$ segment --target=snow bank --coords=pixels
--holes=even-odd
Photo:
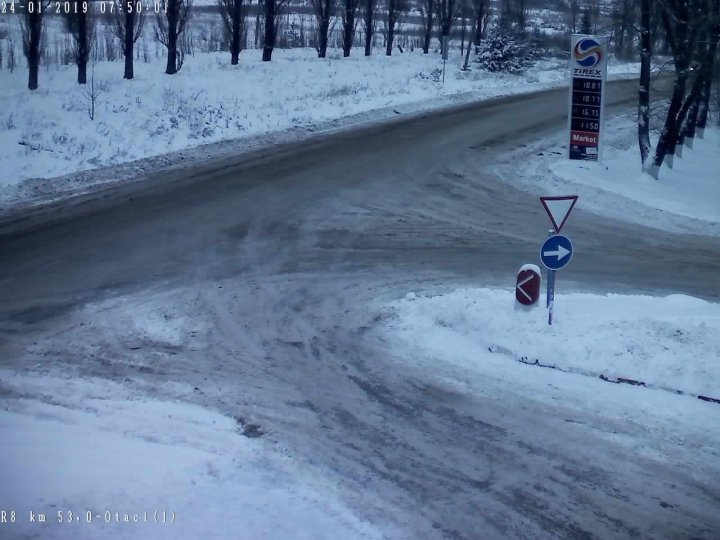
[[[0,509],[16,512],[16,522],[2,524],[3,537],[82,538],[336,538],[336,530],[351,538],[372,538],[381,536],[342,503],[342,498],[334,484],[261,440],[242,437],[237,420],[188,404],[146,399],[126,386],[99,379],[64,378],[56,375],[18,374],[0,370],[0,395],[17,398],[0,400],[0,463]],[[45,514],[46,523],[38,523],[39,514]]]
[[[663,167],[658,181],[641,172],[639,152],[634,140],[628,141],[628,134],[636,135],[633,122],[614,122],[609,135],[611,139],[601,166],[569,160],[554,160],[550,165],[550,170],[561,179],[601,188],[654,208],[675,214],[720,223],[720,183],[717,178],[720,165],[720,129],[714,128],[707,130],[704,139],[696,138],[692,149],[684,148],[684,158],[674,160],[674,168]]]
[[[479,289],[463,289],[450,294],[433,297],[418,297],[412,293],[391,306],[396,316],[389,329],[394,340],[420,348],[440,359],[481,371],[491,348],[498,347],[503,350],[564,369],[640,380],[650,384],[720,398],[720,306],[687,296],[675,295],[665,297],[577,294],[557,295],[553,326],[547,325],[547,310],[540,308],[527,312],[514,309],[514,294],[510,291]]]
[[[74,66],[42,70],[39,91],[27,92],[25,70],[0,71],[4,102],[13,104],[0,113],[0,200],[17,197],[18,184],[28,178],[47,178],[146,158],[226,140],[242,138],[252,147],[252,140],[259,135],[301,127],[312,130],[317,124],[372,110],[386,110],[391,117],[395,106],[413,104],[414,111],[447,105],[449,95],[468,101],[550,87],[567,81],[566,65],[559,61],[540,62],[522,77],[482,72],[476,69],[466,73],[459,70],[463,58],[455,51],[448,63],[445,84],[440,82],[442,62],[438,55],[424,55],[418,51],[387,57],[383,55],[339,57],[340,51],[333,51],[328,59],[319,59],[312,49],[276,50],[272,62],[262,63],[257,50],[242,51],[239,66],[230,66],[228,53],[211,53],[188,57],[181,71],[172,77],[164,74],[163,59],[136,64],[136,78],[130,82],[122,79],[122,63],[100,62],[95,67],[95,85],[100,89],[94,122],[87,114],[88,100],[77,83]],[[636,65],[616,66],[616,73],[634,72]],[[100,177],[95,182],[108,182],[116,179]]]
[[[703,139],[695,138],[693,148],[684,148],[683,158],[675,158],[673,169],[663,165],[658,180],[642,173],[635,120],[632,114],[611,119],[606,125],[604,156],[601,164],[567,160],[567,140],[564,131],[549,140],[538,142],[529,153],[525,148],[522,160],[512,158],[514,154],[507,157],[504,164],[497,168],[498,175],[527,190],[542,195],[562,195],[576,192],[584,209],[613,218],[672,232],[687,232],[706,235],[720,235],[720,184],[717,171],[720,167],[720,129],[716,127],[708,128]],[[524,163],[518,171],[517,163]]]

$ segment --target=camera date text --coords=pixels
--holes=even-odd
[[[73,0],[68,1],[58,0],[30,0],[24,1],[18,0],[0,1],[0,14],[36,14],[51,13],[64,15],[93,13],[102,15],[119,13],[138,14],[145,12],[158,13],[167,12],[167,0],[157,0]]]

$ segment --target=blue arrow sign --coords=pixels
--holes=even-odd
[[[571,261],[573,250],[573,246],[569,238],[562,235],[555,235],[548,238],[541,247],[540,254],[542,264],[547,268],[551,270],[558,270],[563,268]]]

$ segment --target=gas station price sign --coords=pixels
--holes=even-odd
[[[574,160],[586,160],[595,161],[599,160],[601,147],[601,136],[604,114],[604,91],[607,77],[606,48],[602,39],[594,36],[574,35],[572,41],[570,69],[571,75],[569,122],[569,159]]]

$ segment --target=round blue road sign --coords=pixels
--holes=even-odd
[[[540,255],[542,263],[545,267],[551,270],[559,270],[566,266],[571,261],[573,250],[573,246],[569,238],[562,235],[553,235],[546,240],[542,246],[540,251]]]

